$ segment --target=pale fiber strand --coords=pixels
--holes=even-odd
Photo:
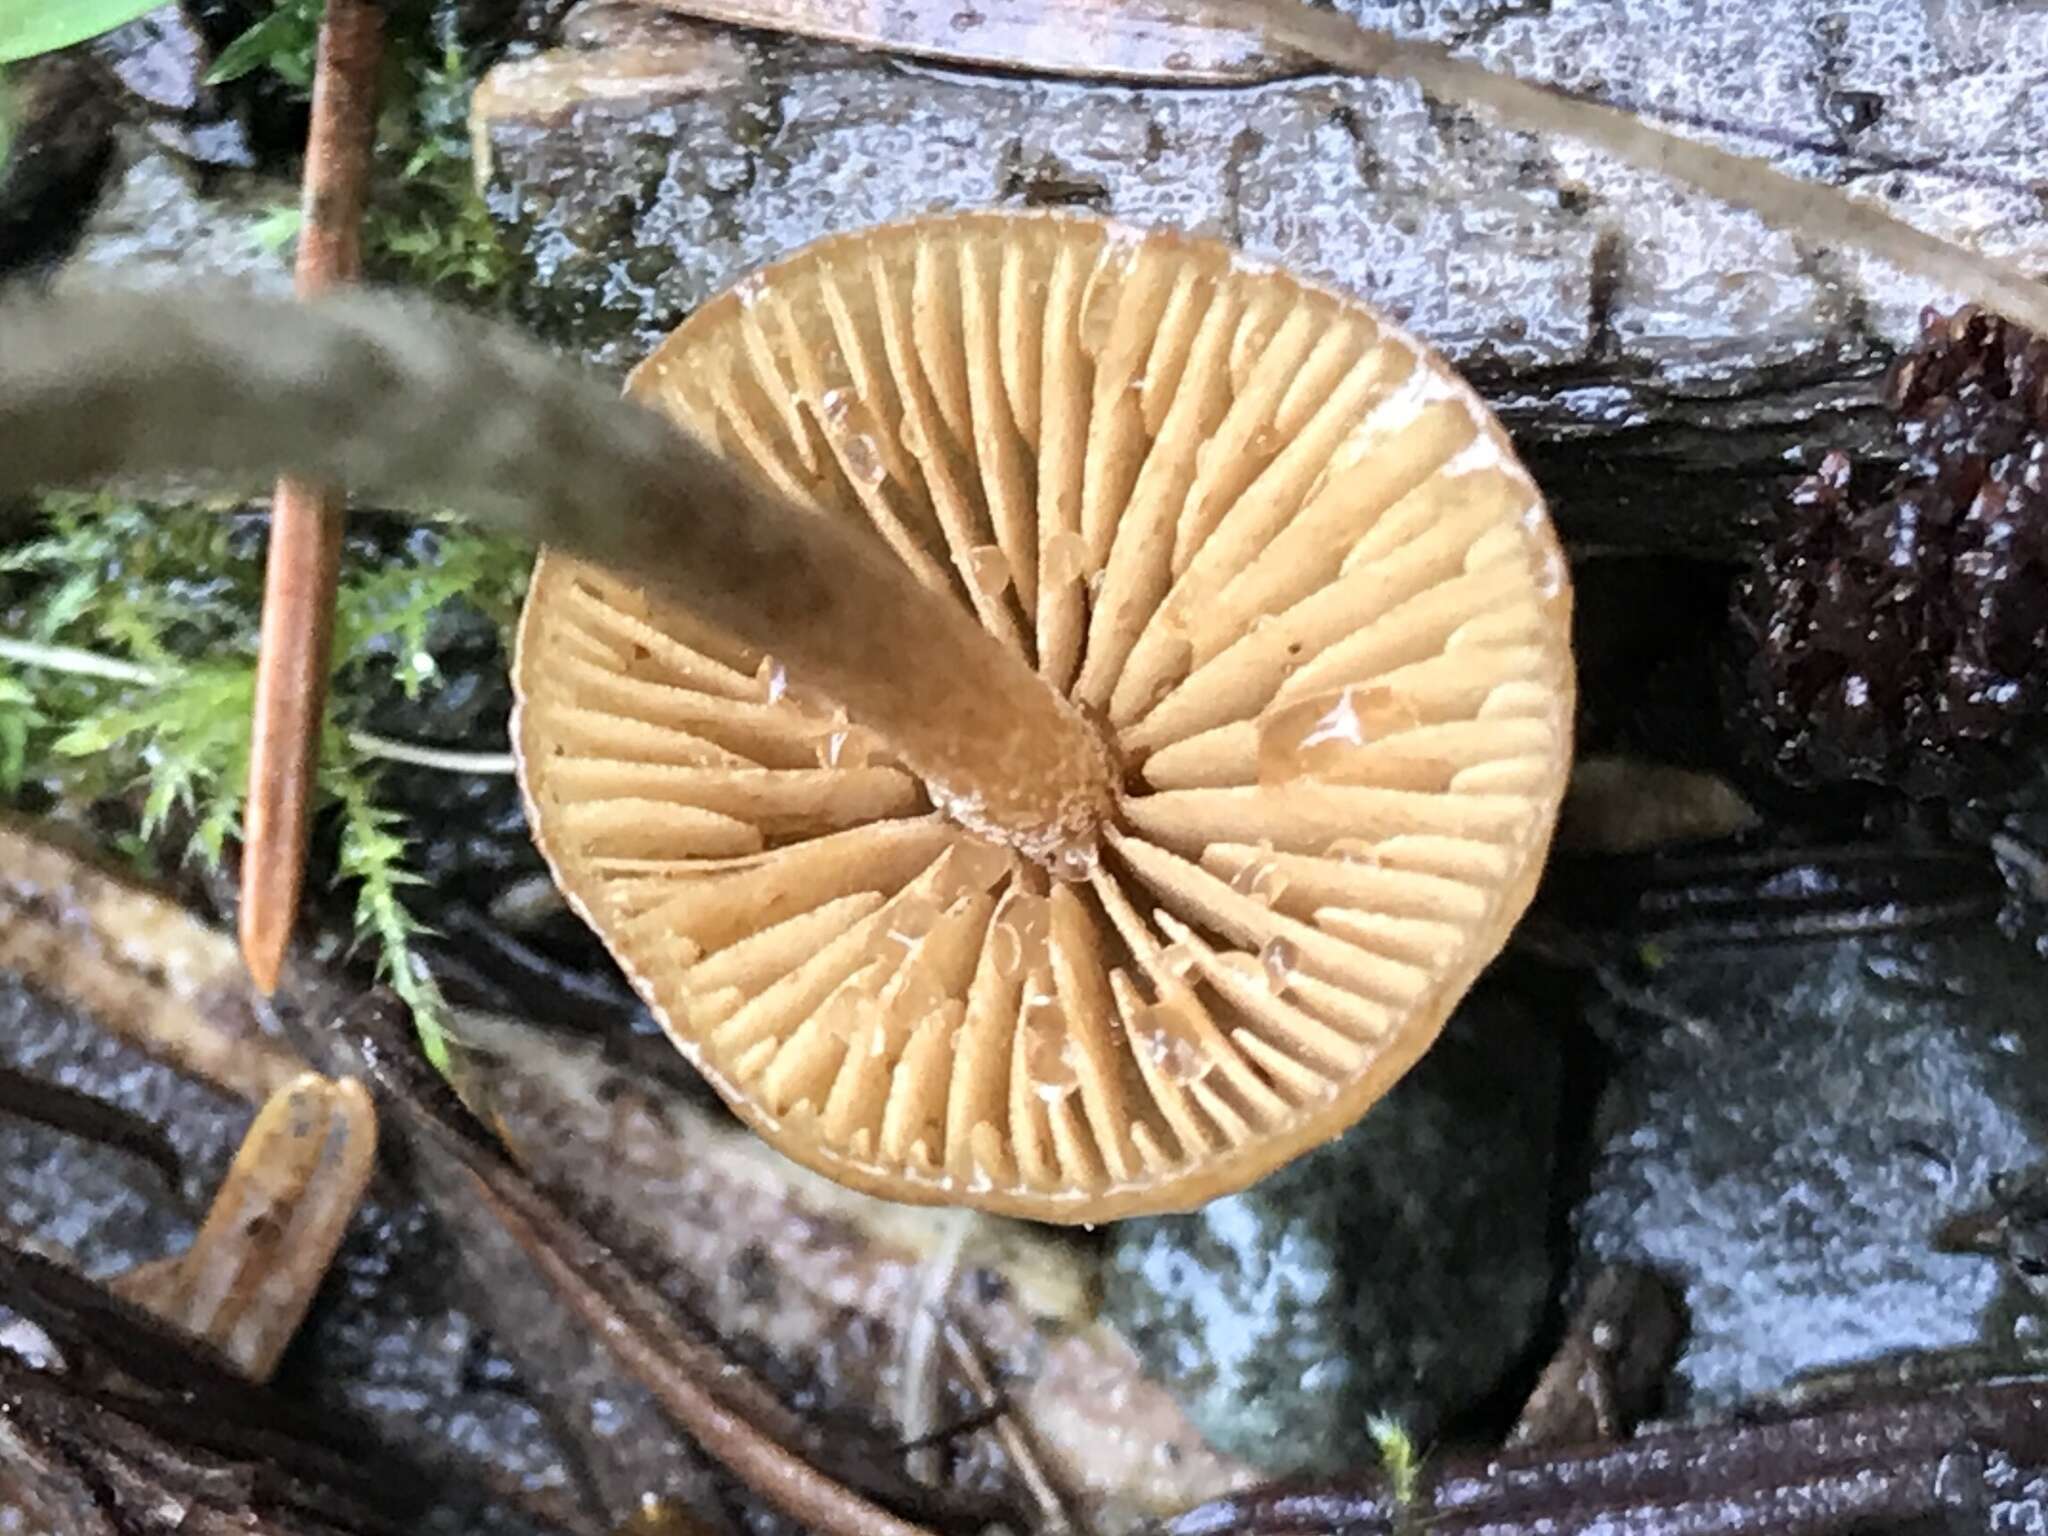
[[[20,666],[138,686],[156,685],[165,681],[165,674],[156,669],[80,649],[0,637],[0,659]],[[345,737],[353,748],[368,757],[452,773],[507,776],[516,770],[510,753],[481,753],[422,746],[358,730],[349,730]]]

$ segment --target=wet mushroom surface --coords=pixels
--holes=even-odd
[[[1364,306],[1208,243],[1067,215],[954,215],[841,237],[808,248],[706,305],[636,371],[628,388],[818,515],[869,524],[923,586],[962,605],[1099,730],[1118,783],[1099,835],[1042,852],[986,832],[972,803],[926,788],[881,739],[770,655],[747,650],[617,575],[549,553],[530,591],[516,671],[518,751],[537,836],[566,892],[604,936],[679,1046],[748,1120],[799,1161],[875,1192],[1075,1222],[1187,1206],[1241,1185],[1355,1120],[1425,1049],[1533,891],[1568,767],[1572,695],[1567,568],[1539,496],[1488,411],[1431,352]]]

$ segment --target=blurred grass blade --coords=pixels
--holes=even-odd
[[[0,65],[54,51],[105,33],[158,7],[163,0],[0,0]]]

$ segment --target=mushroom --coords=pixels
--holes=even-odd
[[[634,372],[627,389],[826,527],[878,536],[937,618],[968,614],[998,643],[1002,697],[1023,701],[1029,672],[1065,703],[1022,734],[964,719],[936,776],[930,748],[895,737],[890,696],[921,689],[914,653],[850,693],[846,666],[790,664],[651,584],[551,549],[536,566],[517,656],[515,746],[533,830],[561,886],[622,964],[677,1046],[748,1123],[796,1161],[870,1193],[1076,1223],[1188,1207],[1243,1186],[1354,1122],[1420,1056],[1529,902],[1567,779],[1573,698],[1567,569],[1541,500],[1496,420],[1439,358],[1363,304],[1199,239],[1067,215],[978,213],[928,218],[824,240],[748,278],[695,313]]]

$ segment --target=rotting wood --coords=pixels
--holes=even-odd
[[[1238,84],[1281,79],[1316,69],[1313,59],[1270,47],[1260,27],[1166,0],[920,0],[689,0],[649,0],[652,8],[717,23],[782,32],[964,66],[1067,74],[1098,79],[1195,85]]]
[[[729,1360],[720,1360],[674,1325],[665,1302],[552,1203],[486,1141],[444,1117],[452,1101],[431,1086],[425,1093],[417,1067],[390,1046],[391,1028],[375,1012],[358,1009],[342,1028],[359,1038],[383,1109],[412,1139],[465,1170],[473,1197],[493,1215],[567,1307],[708,1453],[774,1508],[826,1536],[934,1536],[933,1529],[887,1511],[827,1474],[765,1431],[731,1399],[731,1382],[747,1383],[748,1373]]]
[[[260,1103],[306,1068],[302,1059],[260,1029],[246,972],[234,943],[168,898],[110,873],[98,863],[38,834],[24,821],[0,816],[0,969],[18,973],[47,995],[88,1013],[105,1028],[180,1071],[249,1103]]]
[[[207,1341],[252,1381],[268,1381],[314,1299],[376,1166],[376,1121],[368,1094],[359,1082],[304,1073],[271,1096],[253,1122],[190,1248],[176,1260],[149,1264],[111,1281],[114,1290],[184,1331]]]
[[[1422,1529],[1441,1536],[1531,1536],[1562,1531],[1604,1531],[1636,1536],[1676,1536],[1710,1530],[1721,1536],[1845,1536],[1876,1530],[2032,1530],[2048,1517],[2048,1379],[2029,1378],[1938,1389],[1780,1420],[1657,1431],[1614,1445],[1560,1452],[1536,1449],[1431,1458],[1412,1503],[1402,1506],[1384,1487],[1369,1482],[1264,1489],[1195,1509],[1163,1526],[1163,1536],[1383,1536]]]
[[[1519,129],[1585,142],[1636,166],[1695,187],[1724,202],[1752,210],[1769,223],[1823,244],[1857,246],[1943,290],[1958,291],[2034,331],[2048,334],[2048,289],[2005,261],[1904,223],[1876,204],[1815,181],[1788,176],[1752,157],[1737,155],[1666,131],[1626,111],[1574,98],[1459,57],[1441,44],[1403,39],[1295,0],[1202,0],[1201,10],[1218,19],[1261,28],[1271,47],[1286,55],[1307,55],[1345,73],[1410,78],[1438,100],[1493,111]]]

